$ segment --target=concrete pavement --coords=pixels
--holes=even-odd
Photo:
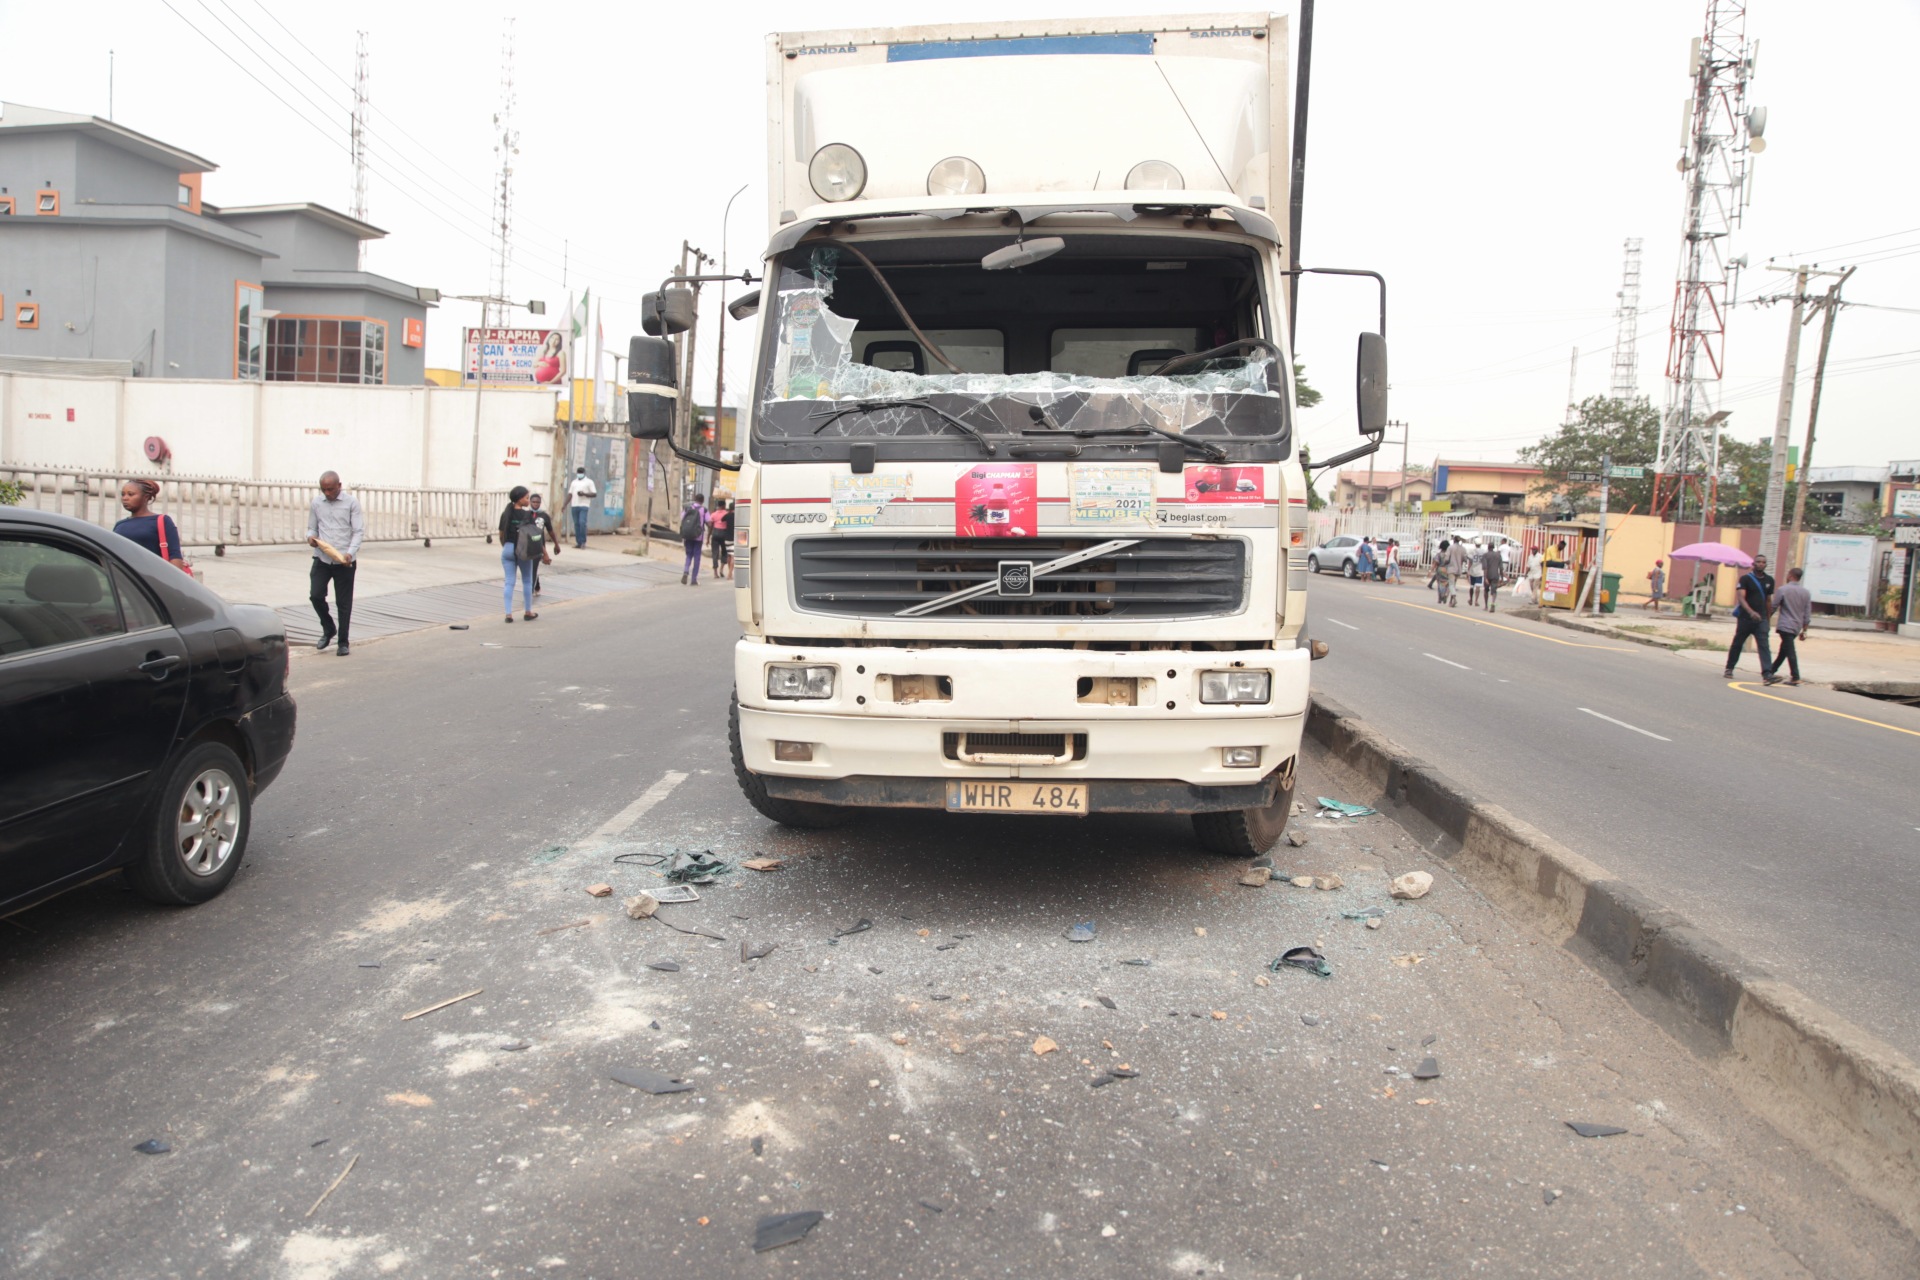
[[[1920,915],[1920,879],[1913,875],[1920,834],[1911,781],[1920,762],[1920,711],[1818,688],[1763,688],[1745,658],[1746,681],[1720,678],[1721,656],[1668,652],[1466,608],[1437,610],[1424,592],[1322,578],[1310,598],[1314,634],[1332,642],[1333,655],[1315,666],[1316,686],[1464,785],[1617,873],[1737,950],[1912,1057],[1920,1057],[1920,998],[1911,982],[1911,921]]]
[[[1907,697],[1920,696],[1920,638],[1852,627],[1822,626],[1817,619],[1808,636],[1797,643],[1804,681],[1824,686],[1875,687],[1905,691]],[[1730,615],[1706,620],[1680,617],[1670,611],[1655,613],[1629,606],[1617,613],[1574,617],[1561,610],[1527,611],[1525,615],[1559,626],[1669,649],[1701,665],[1722,662],[1735,632]]]
[[[105,881],[40,907],[0,933],[0,1032],[10,1047],[0,1105],[0,1248],[12,1274],[319,1277],[786,1273],[823,1276],[1152,1275],[1912,1276],[1920,1246],[1764,1124],[1600,979],[1492,908],[1387,819],[1302,823],[1294,868],[1343,875],[1342,890],[1240,887],[1241,864],[1202,855],[1177,819],[978,819],[884,814],[832,833],[784,832],[753,816],[733,788],[724,739],[731,601],[678,588],[601,596],[555,607],[503,649],[439,628],[369,643],[353,662],[296,661],[301,741],[284,779],[262,797],[247,861],[229,894],[194,911],[158,911]],[[662,882],[649,860],[677,847],[786,858],[779,871],[732,873],[665,917],[718,939],[625,918],[621,897]],[[802,1209],[828,1215],[804,1242],[756,1257],[749,1243],[759,1217]],[[1306,943],[1330,957],[1333,978],[1266,968],[1283,947]],[[684,1078],[691,1091],[651,1097],[608,1078],[633,1066]],[[1357,780],[1310,755],[1300,794],[1352,795]],[[1419,903],[1386,899],[1385,876],[1419,867],[1439,881]],[[1618,1137],[1578,1138],[1567,1120],[1617,1124]],[[1341,914],[1372,905],[1385,912],[1379,931]],[[1091,920],[1094,943],[1066,943],[1065,927]],[[766,958],[743,963],[740,944],[777,944]],[[153,1136],[174,1148],[160,1157],[130,1149]],[[1121,1064],[1140,1075],[1089,1087]]]

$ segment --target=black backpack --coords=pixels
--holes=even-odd
[[[544,553],[545,533],[543,523],[536,517],[520,524],[516,536],[515,556],[522,562],[540,560]]]
[[[679,529],[680,538],[684,542],[700,541],[704,534],[705,526],[703,510],[696,506],[689,506],[682,514]]]

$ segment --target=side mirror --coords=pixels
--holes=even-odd
[[[755,289],[743,295],[728,305],[728,313],[735,321],[742,321],[756,314],[760,308],[761,290]]]
[[[685,332],[693,327],[694,315],[694,298],[691,290],[683,287],[672,287],[659,292],[644,294],[642,301],[642,326],[645,333],[657,337]]]
[[[672,439],[678,399],[674,346],[662,337],[631,337],[629,344],[628,367],[628,415],[630,435],[637,439]]]
[[[1359,335],[1356,393],[1360,434],[1371,436],[1383,433],[1388,423],[1388,369],[1386,339],[1380,334],[1364,332]]]

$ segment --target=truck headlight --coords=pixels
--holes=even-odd
[[[1200,699],[1203,704],[1267,704],[1270,698],[1271,673],[1265,671],[1222,670],[1202,672],[1200,676]]]
[[[770,664],[767,668],[767,696],[771,699],[827,699],[833,697],[837,667],[828,665]]]
[[[831,202],[855,200],[863,191],[868,176],[864,160],[855,148],[843,143],[829,143],[817,150],[810,162],[808,171],[810,184],[820,199]]]

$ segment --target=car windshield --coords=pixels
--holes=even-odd
[[[1271,348],[1260,342],[1159,374],[1167,362],[1261,335],[1266,329],[1257,255],[1233,242],[1113,236],[1069,237],[1066,251],[1017,270],[988,271],[979,264],[983,253],[1011,242],[1011,235],[868,243],[864,247],[901,302],[896,307],[872,269],[834,245],[801,246],[771,268],[755,431],[764,440],[937,439],[960,457],[982,447],[966,438],[969,429],[991,435],[1128,432],[1147,427],[1226,445],[1240,439],[1285,448],[1287,399]],[[921,337],[906,326],[901,307],[914,319]]]

